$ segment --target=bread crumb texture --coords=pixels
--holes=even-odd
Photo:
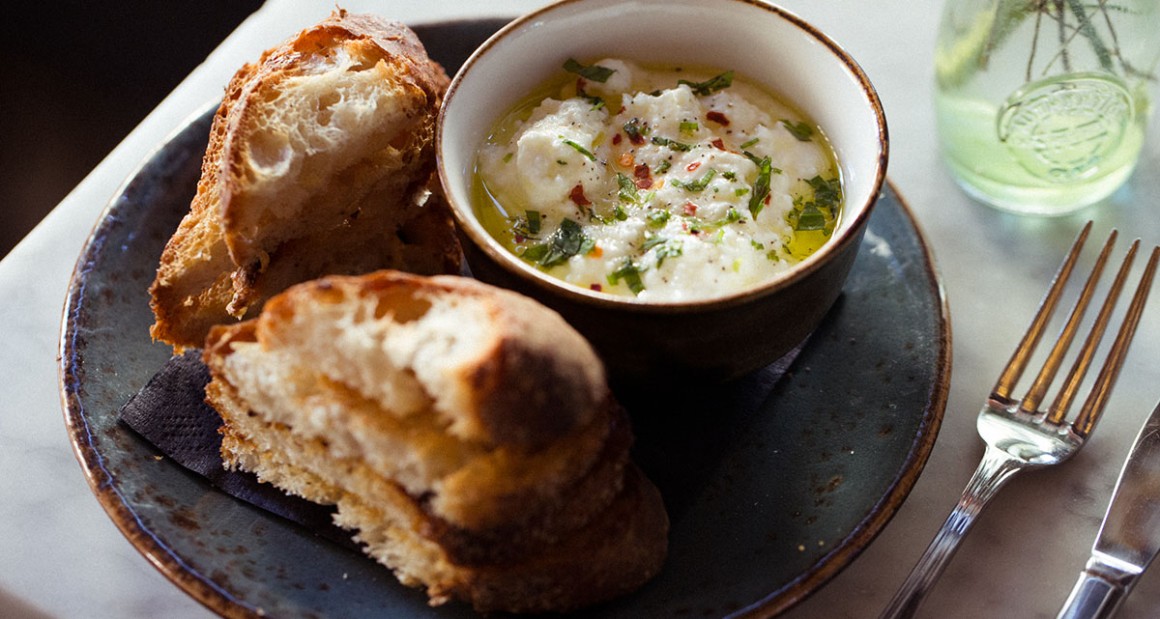
[[[237,71],[215,116],[197,190],[189,211],[165,247],[150,297],[155,315],[152,336],[179,349],[202,346],[210,327],[254,316],[268,298],[291,285],[329,274],[356,274],[389,267],[423,274],[458,273],[461,257],[450,214],[434,176],[434,123],[449,79],[441,66],[429,59],[415,34],[402,24],[376,17],[338,11]]]
[[[229,467],[247,470],[293,494],[338,507],[337,523],[353,530],[368,554],[391,568],[403,584],[425,588],[433,604],[459,598],[481,611],[567,611],[632,592],[658,571],[666,553],[668,521],[658,492],[629,459],[632,436],[627,416],[610,395],[600,361],[587,342],[551,310],[523,296],[458,276],[421,277],[392,270],[360,276],[333,276],[297,285],[271,299],[257,319],[213,329],[203,356],[213,375],[206,397],[223,417],[223,457]]]

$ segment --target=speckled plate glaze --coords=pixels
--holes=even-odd
[[[672,522],[670,556],[662,573],[637,593],[584,614],[601,617],[775,615],[808,596],[852,561],[885,526],[910,491],[933,446],[945,406],[950,369],[950,331],[946,304],[925,240],[895,189],[888,185],[877,206],[844,294],[780,382],[767,372],[666,404],[645,398],[630,407],[637,423],[637,457],[663,491]],[[169,347],[150,342],[148,290],[163,245],[187,209],[195,188],[212,114],[207,111],[173,134],[128,181],[111,202],[79,258],[66,303],[61,344],[61,380],[65,417],[75,451],[98,499],[119,528],[150,562],[195,599],[223,616],[332,617],[471,617],[471,610],[457,603],[430,609],[422,593],[399,585],[389,572],[369,559],[222,493],[168,459],[116,420],[119,409],[169,358]],[[416,27],[432,54],[451,71],[503,21],[486,20]]]

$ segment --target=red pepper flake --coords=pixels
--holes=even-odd
[[[621,143],[622,139],[622,134],[618,133],[613,136],[611,141],[613,145],[618,145]]]
[[[711,121],[723,126],[729,126],[730,122],[729,118],[724,113],[717,111],[709,111],[706,116],[707,120]]]
[[[591,290],[599,292],[602,291],[602,285],[598,283],[592,283],[589,287]]]
[[[692,172],[699,168],[703,163],[699,161],[696,161],[686,166],[686,171]]]
[[[711,142],[712,145],[720,150],[726,150],[725,144],[721,138],[717,138]]]
[[[683,206],[683,211],[685,215],[690,216],[695,216],[697,211],[697,205],[691,202],[686,202]]]
[[[513,239],[515,243],[523,243],[526,239],[523,235],[517,234],[513,236]]]
[[[634,169],[635,185],[640,189],[648,189],[653,185],[653,180],[651,176],[651,172],[647,164],[642,163],[637,165]]]
[[[764,204],[768,205],[771,201],[771,195],[767,195],[764,200]]]
[[[584,189],[582,184],[577,184],[571,191],[569,195],[570,199],[577,205],[582,207],[589,206],[591,203],[584,194]]]

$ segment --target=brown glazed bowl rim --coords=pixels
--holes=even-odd
[[[556,278],[528,264],[507,250],[485,230],[474,214],[472,203],[462,204],[448,190],[446,197],[461,234],[469,242],[508,272],[535,287],[539,292],[559,296],[568,302],[600,309],[645,314],[689,314],[725,309],[746,304],[789,287],[810,276],[847,246],[857,241],[885,184],[889,149],[889,138],[885,113],[877,92],[866,73],[845,49],[823,32],[795,14],[779,6],[753,0],[699,0],[730,6],[742,5],[759,8],[794,27],[807,37],[828,49],[854,80],[872,111],[876,125],[879,146],[871,187],[862,203],[844,205],[841,224],[835,228],[834,236],[813,254],[786,271],[765,281],[735,292],[705,298],[675,301],[646,301],[587,290]],[[436,142],[438,174],[443,187],[451,187],[453,171],[448,170],[444,151],[448,110],[454,108],[461,84],[473,68],[493,49],[512,35],[526,28],[535,28],[553,12],[585,3],[592,0],[561,0],[510,21],[474,51],[455,75],[446,93],[436,124]],[[664,0],[637,0],[634,4],[670,4]]]

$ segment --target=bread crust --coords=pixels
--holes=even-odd
[[[291,284],[334,273],[361,273],[382,268],[395,268],[427,274],[459,272],[461,257],[450,214],[434,174],[434,123],[449,78],[440,66],[428,58],[417,36],[401,23],[339,11],[237,70],[214,117],[197,191],[189,211],[166,246],[150,293],[155,319],[151,335],[180,349],[201,346],[211,326],[254,316],[265,300]],[[334,94],[343,88],[360,94],[356,105]]]
[[[428,59],[425,50],[413,32],[401,23],[388,21],[369,15],[355,15],[339,10],[329,18],[277,48],[265,52],[252,72],[246,72],[234,102],[224,117],[230,139],[223,142],[221,214],[227,247],[234,264],[249,265],[262,262],[270,250],[295,231],[306,231],[318,224],[328,228],[339,224],[350,214],[341,212],[325,213],[320,222],[309,216],[288,232],[266,230],[257,220],[250,200],[261,200],[248,194],[253,182],[254,143],[260,133],[280,130],[265,124],[269,117],[270,98],[294,87],[284,87],[287,82],[308,76],[313,63],[306,60],[315,55],[333,53],[340,48],[365,63],[377,61],[376,69],[397,88],[407,92],[401,99],[405,118],[401,125],[379,136],[385,143],[396,142],[404,160],[429,159],[434,132],[434,118],[449,80],[442,68]],[[343,192],[351,188],[346,184],[326,182],[326,192]],[[426,183],[426,177],[405,179],[404,187],[416,181]],[[356,204],[362,187],[345,203]],[[430,168],[417,161],[419,168]]]
[[[313,501],[338,505],[337,523],[355,530],[367,553],[391,568],[405,585],[424,587],[434,605],[457,597],[481,611],[535,612],[572,610],[631,592],[659,572],[667,550],[668,521],[660,495],[629,459],[632,435],[628,417],[612,396],[594,351],[555,312],[527,298],[465,278],[382,271],[355,277],[334,276],[294,286],[269,301],[258,319],[213,329],[203,354],[212,376],[206,399],[223,418],[223,458],[227,466],[256,472],[259,478]],[[374,391],[378,386],[403,380],[399,389],[407,390],[411,376],[425,395],[409,399],[382,398]],[[429,479],[401,472],[416,455],[452,464],[433,470]],[[412,365],[400,365],[392,355],[416,340],[425,344],[403,356]],[[440,401],[438,390],[463,390],[462,396]],[[369,415],[399,420],[377,424],[364,420]],[[388,462],[375,460],[383,449],[393,449]],[[348,431],[363,448],[347,448]],[[356,370],[375,368],[369,381]],[[478,326],[472,332],[459,332],[467,322]],[[544,390],[558,392],[550,398],[533,393]],[[320,429],[310,427],[319,418],[328,419]],[[506,393],[494,398],[481,389]]]
[[[424,302],[446,298],[478,302],[486,340],[473,357],[441,371],[445,384],[428,386],[431,391],[454,390],[457,396],[449,406],[450,432],[463,438],[495,445],[507,444],[536,449],[589,420],[608,392],[604,369],[590,344],[555,312],[522,295],[458,276],[419,277],[398,271],[385,270],[358,276],[330,276],[296,285],[269,302],[257,324],[257,337],[273,346],[286,346],[291,338],[300,336],[305,325],[316,323],[311,311],[320,307],[316,300],[325,297],[335,304],[354,303],[362,299],[374,304],[404,297]]]

